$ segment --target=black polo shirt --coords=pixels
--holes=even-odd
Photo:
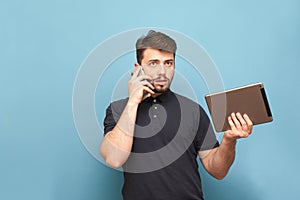
[[[123,166],[124,172],[124,183],[122,193],[124,200],[198,200],[204,199],[201,187],[201,181],[198,169],[197,157],[198,151],[211,149],[219,145],[206,113],[200,105],[187,98],[168,90],[164,93],[156,98],[149,97],[141,102],[138,107],[132,150],[130,157]],[[105,134],[113,129],[126,105],[128,98],[111,103],[106,112],[106,116],[104,122],[104,130]]]

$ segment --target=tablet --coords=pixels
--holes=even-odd
[[[227,118],[231,113],[235,112],[239,112],[242,114],[246,113],[252,121],[254,125],[265,123],[273,121],[272,115],[268,101],[263,83],[258,83],[249,85],[208,95],[205,96],[206,103],[207,103],[212,120],[216,131],[218,132],[222,132],[230,129]]]

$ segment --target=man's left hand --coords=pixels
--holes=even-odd
[[[247,114],[244,114],[243,116],[239,113],[232,113],[228,118],[228,122],[230,126],[231,129],[226,131],[225,130],[224,136],[227,141],[235,141],[236,139],[243,138],[247,138],[252,132],[253,124]]]

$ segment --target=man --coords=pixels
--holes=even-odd
[[[137,40],[136,47],[137,59],[136,68],[128,84],[129,97],[112,103],[107,110],[104,122],[105,130],[105,136],[99,149],[108,166],[115,168],[124,167],[124,184],[122,192],[124,200],[154,200],[158,199],[171,200],[177,200],[203,199],[200,176],[196,159],[198,155],[207,172],[217,179],[222,180],[226,175],[235,158],[235,147],[237,139],[248,137],[252,131],[252,122],[246,114],[232,113],[228,118],[231,129],[225,132],[221,144],[217,141],[209,120],[205,112],[200,105],[184,97],[173,92],[169,88],[174,74],[175,64],[176,43],[171,37],[159,32],[149,31],[147,35]],[[163,148],[168,150],[147,159],[150,152],[161,152]],[[141,159],[137,158],[136,154],[145,155]]]

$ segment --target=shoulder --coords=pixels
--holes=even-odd
[[[200,104],[189,98],[180,94],[174,93],[174,94],[179,102],[179,103],[185,107],[191,107],[189,108],[200,110],[200,112],[205,112],[203,108]]]
[[[128,101],[128,98],[124,98],[126,99],[122,99],[115,101],[111,102],[107,109],[113,111],[111,112],[115,112],[119,113],[123,111]]]
[[[180,104],[181,110],[182,112],[186,113],[185,116],[193,117],[193,118],[197,123],[200,122],[205,124],[209,124],[210,122],[207,112],[204,109],[200,104],[189,98],[179,94],[175,93],[174,93]]]
[[[123,98],[125,99],[122,99],[111,102],[111,105],[116,106],[125,106],[128,101],[128,98]]]

